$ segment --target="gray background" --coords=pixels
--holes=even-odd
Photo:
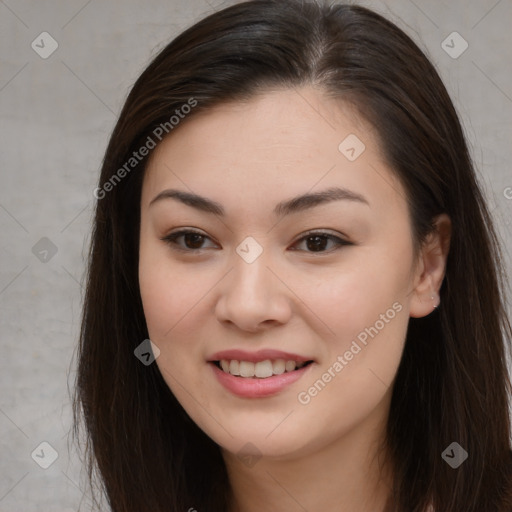
[[[94,200],[93,191],[108,138],[129,89],[152,56],[183,29],[212,11],[235,2],[204,0],[137,1],[100,0],[44,1],[5,0],[0,2],[0,274],[0,321],[1,329],[0,386],[0,511],[77,511],[81,498],[84,511],[88,508],[78,456],[68,443],[71,415],[69,391],[75,375],[72,359],[78,334],[84,266]],[[408,32],[438,67],[460,114],[489,204],[504,242],[506,265],[511,273],[511,245],[512,176],[509,165],[512,160],[512,97],[510,53],[512,46],[512,0],[425,1],[392,0],[355,2],[375,8]],[[452,58],[440,45],[455,30],[470,44],[459,58]],[[30,46],[34,40],[42,46],[39,35],[46,30],[58,43],[57,50],[45,60]],[[50,451],[37,447],[45,440],[58,452],[58,459],[46,470],[32,460],[49,461]],[[460,41],[447,39],[452,52],[461,48]]]

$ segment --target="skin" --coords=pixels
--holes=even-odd
[[[152,152],[142,189],[139,275],[141,295],[150,338],[161,351],[156,362],[167,384],[193,420],[222,448],[234,494],[231,512],[275,511],[383,511],[388,498],[392,471],[383,444],[393,382],[403,349],[409,317],[428,316],[438,303],[449,245],[450,222],[446,214],[437,218],[437,228],[415,259],[405,191],[383,159],[375,131],[347,105],[327,98],[320,89],[308,88],[266,91],[248,101],[224,104],[185,120]],[[305,375],[277,395],[266,398],[236,398],[219,384],[206,360],[215,352],[235,348],[252,351],[273,348],[306,356],[315,361]],[[371,326],[397,302],[402,308],[307,404],[299,403],[298,394],[308,390],[349,348],[359,333]],[[340,199],[280,218],[273,216],[275,204],[306,192],[315,192],[337,186],[362,194],[369,204]],[[226,212],[224,217],[203,212],[169,197],[149,204],[161,191],[172,188],[205,196],[221,204]],[[207,237],[198,242],[181,237],[175,243],[190,252],[181,252],[161,238],[184,227],[197,229]],[[337,148],[348,134],[356,134],[367,148],[352,162]],[[353,244],[337,246],[326,238],[321,249],[301,237],[311,229],[326,231]],[[256,260],[248,264],[235,250],[248,235],[254,238],[264,250]],[[258,449],[257,463],[247,465],[236,455],[249,442]]]

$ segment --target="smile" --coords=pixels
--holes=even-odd
[[[298,363],[292,360],[288,360],[283,363],[284,360],[266,360],[256,363],[245,361],[232,360],[220,360],[218,361],[210,361],[209,365],[212,370],[217,381],[226,390],[231,394],[238,397],[252,399],[269,397],[283,392],[302,377],[314,366],[313,361],[303,362]],[[236,369],[237,363],[239,373],[243,372],[245,376],[239,375],[233,375],[221,367],[221,361],[222,361],[225,367],[229,361],[229,371],[232,366]],[[282,370],[284,365],[284,372],[280,374],[274,374],[274,363],[276,364],[278,372]],[[272,374],[265,377],[256,375],[267,375],[270,371],[272,365]]]
[[[262,361],[256,362],[232,359],[233,360],[221,359],[223,360],[213,362],[226,373],[235,376],[245,378],[255,378],[262,379],[283,374],[287,372],[292,372],[305,366],[313,361],[299,361],[280,359],[273,360],[269,359]]]

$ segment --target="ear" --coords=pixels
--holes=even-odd
[[[435,229],[429,234],[420,251],[414,274],[414,278],[411,302],[410,303],[410,316],[417,318],[423,317],[431,313],[440,303],[440,297],[439,293],[445,275],[446,263],[450,245],[451,233],[451,221],[448,215],[442,214],[435,218]]]

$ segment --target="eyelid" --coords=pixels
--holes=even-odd
[[[315,255],[317,256],[328,255],[332,253],[345,246],[354,245],[352,242],[348,241],[348,237],[343,234],[320,228],[321,229],[312,229],[307,231],[300,234],[293,243],[292,247],[298,243],[303,241],[309,237],[315,235],[323,236],[330,240],[334,240],[337,246],[332,249],[323,251],[300,251],[310,255]]]
[[[302,233],[297,236],[295,243],[301,240],[306,237],[314,235],[319,235],[330,236],[334,238],[338,238],[340,240],[348,243],[348,240],[344,240],[342,237],[348,238],[344,234],[330,230],[326,229],[319,228],[317,229],[311,229]]]
[[[200,235],[206,238],[211,240],[210,236],[203,232],[194,228],[178,228],[177,230],[170,233],[159,239],[165,242],[172,247],[173,250],[175,250],[186,253],[198,253],[204,250],[204,248],[198,249],[190,249],[181,247],[176,243],[174,241],[181,236],[188,234],[195,234]]]

